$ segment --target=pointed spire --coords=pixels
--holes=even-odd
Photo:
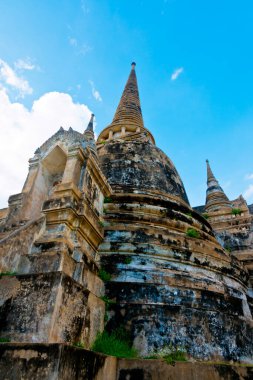
[[[154,138],[149,130],[144,127],[141,108],[140,103],[138,87],[136,75],[135,70],[136,63],[132,61],[131,67],[131,71],[126,84],[112,122],[106,128],[102,130],[97,140],[98,144],[104,141],[111,141],[115,139],[122,140],[122,139],[133,140],[141,140],[155,144]]]
[[[95,116],[92,112],[90,120],[86,129],[84,133],[89,132],[90,132],[94,133],[93,126],[94,116]]]
[[[133,125],[137,127],[143,128],[144,126],[141,109],[139,95],[138,87],[135,69],[136,63],[132,61],[131,67],[131,71],[118,106],[112,122],[110,126],[121,125]]]
[[[86,129],[85,130],[83,134],[84,138],[84,146],[89,146],[93,151],[96,155],[97,150],[96,149],[96,145],[95,141],[94,132],[93,126],[94,118],[95,115],[92,112],[90,120]]]
[[[86,138],[94,140],[94,133],[93,126],[94,116],[95,116],[92,112],[90,120],[86,129],[84,132],[84,135]]]
[[[206,203],[205,210],[207,211],[211,211],[219,209],[222,207],[230,207],[230,203],[228,198],[219,184],[212,171],[208,160],[206,160],[207,170],[207,182],[206,199]]]
[[[207,171],[207,185],[208,183],[209,182],[213,180],[216,180],[210,166],[209,161],[210,160],[206,159]]]

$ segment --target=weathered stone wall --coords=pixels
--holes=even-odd
[[[80,342],[89,348],[96,336],[104,327],[105,302],[101,299],[104,293],[104,284],[98,275],[99,265],[97,258],[97,248],[103,237],[103,228],[102,217],[104,196],[110,194],[111,190],[98,166],[94,140],[88,142],[85,136],[77,132],[60,130],[36,151],[34,158],[30,162],[30,170],[22,193],[11,198],[9,211],[2,220],[0,231],[3,237],[0,242],[0,337],[20,342]],[[38,220],[32,220],[33,216],[39,214]]]
[[[106,283],[106,294],[112,301],[109,307],[107,329],[112,330],[121,325],[125,326],[130,333],[135,347],[144,355],[156,352],[167,346],[183,346],[191,357],[233,360],[252,360],[253,352],[252,341],[253,337],[252,318],[247,297],[248,275],[241,263],[222,248],[215,238],[210,225],[204,218],[190,208],[184,195],[183,185],[173,166],[165,155],[153,145],[147,142],[113,141],[105,144],[98,150],[102,169],[115,192],[111,199],[105,206],[105,238],[99,249],[103,268],[111,274],[111,280]]]
[[[196,363],[177,363],[173,366],[167,364],[163,361],[149,360],[129,360],[121,359],[118,361],[117,376],[117,380],[162,380],[160,379],[173,380],[175,379],[180,380],[242,380],[250,380],[253,376],[253,367],[246,367],[229,365]]]
[[[17,229],[13,228],[13,230],[8,230],[5,237],[0,241],[0,273],[8,271],[16,272],[21,258],[22,257],[30,253],[32,245],[35,239],[42,233],[43,229],[43,224],[46,218],[42,217],[34,221],[31,221],[22,226]]]
[[[135,347],[144,355],[159,350],[166,345],[183,346],[191,356],[199,358],[221,358],[237,360],[244,358],[250,361],[253,353],[252,340],[252,319],[246,295],[248,277],[241,264],[222,249],[212,235],[209,224],[192,211],[175,203],[152,199],[142,196],[131,195],[125,196],[114,195],[110,203],[105,204],[106,212],[105,240],[100,246],[103,268],[113,276],[106,286],[107,296],[113,301],[110,305],[109,320],[106,328],[111,330],[120,325],[126,326],[131,333]],[[187,237],[188,227],[194,227],[199,234],[199,238]]]
[[[48,344],[0,344],[0,367],[1,379],[6,380],[68,380],[72,379],[81,380],[159,380],[163,379],[170,380],[240,380],[250,380],[253,376],[253,367],[249,366],[201,363],[177,363],[173,365],[169,365],[165,362],[161,360],[157,360],[119,359],[66,345]]]
[[[171,160],[158,148],[150,142],[136,141],[126,141],[122,140],[107,143],[99,149],[99,157],[102,170],[107,179],[114,191],[135,192],[133,191],[146,192],[157,192],[159,191],[168,195],[177,196],[181,198],[188,204],[188,199],[182,182]]]
[[[101,317],[104,313],[104,302],[90,292],[71,278],[59,272],[54,273],[50,273],[29,275],[3,276],[0,280],[0,323],[1,327],[0,332],[0,337],[10,339],[11,341],[24,342],[82,342],[88,347],[90,343],[94,340],[94,335],[103,329],[103,320]],[[92,330],[92,336],[90,336],[90,330]],[[96,317],[98,313],[100,317]]]
[[[116,380],[116,371],[117,359],[113,357],[108,357],[71,346],[54,344],[0,344],[0,367],[1,379],[6,380],[68,380],[72,379],[81,380]]]

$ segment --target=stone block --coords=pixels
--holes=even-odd
[[[90,292],[71,278],[60,272],[29,275],[31,274],[14,276],[3,276],[0,280],[0,292],[1,300],[0,313],[1,317],[0,326],[0,336],[6,338],[19,342],[76,342],[81,341],[85,335],[86,339],[90,343],[90,335],[92,338],[103,328],[104,308],[104,302],[95,296],[90,296],[94,300],[89,302],[89,308],[95,305],[99,313],[94,321],[89,326],[85,326],[85,322],[87,310],[88,299]],[[91,329],[94,329],[91,334]]]

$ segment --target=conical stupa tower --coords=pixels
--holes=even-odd
[[[153,137],[149,130],[144,127],[140,103],[139,94],[135,70],[135,64],[132,64],[131,71],[113,120],[111,124],[100,133],[98,139],[100,154],[103,169],[116,192],[141,192],[145,189],[146,193],[153,194],[167,198],[171,198],[178,197],[184,205],[189,205],[188,199],[182,182],[173,164],[163,152],[155,146],[155,142]],[[112,143],[119,148],[114,153],[113,159],[107,161],[108,153],[103,160],[103,152],[112,145],[107,143]],[[126,156],[131,157],[131,160],[126,160]]]
[[[209,223],[191,208],[182,181],[171,160],[157,147],[150,131],[144,127],[134,64],[132,68],[114,117],[112,123],[100,133],[97,144],[99,164],[113,191],[112,195],[105,200],[104,208],[105,230],[104,240],[99,249],[102,269],[109,273],[110,280],[106,282],[106,295],[111,301],[108,307],[106,329],[110,332],[121,326],[127,329],[136,348],[144,356],[169,346],[184,346],[190,356],[198,358],[211,358],[216,357],[230,359],[234,356],[249,355],[252,348],[250,328],[246,320],[252,320],[248,306],[240,311],[239,307],[246,299],[244,287],[246,276],[240,263],[230,257],[216,240]],[[241,333],[243,328],[250,335],[244,334],[243,343],[235,353],[234,342]],[[218,335],[217,331],[225,332]]]
[[[94,117],[96,115],[92,114],[91,113],[91,117],[86,129],[85,128],[84,135],[85,136],[89,136],[90,134],[91,138],[95,139],[94,138],[94,131],[93,127]]]
[[[135,69],[136,64],[133,61],[131,71],[127,82],[112,122],[110,127],[114,127],[120,125],[124,127],[126,124],[135,128],[139,129],[144,128],[141,108],[140,103],[139,94]]]
[[[143,134],[148,137],[151,142],[155,143],[154,139],[151,133],[144,126],[141,107],[140,103],[138,87],[136,74],[135,69],[136,64],[133,62],[131,65],[131,71],[116,111],[112,122],[109,126],[102,131],[98,138],[98,142],[103,142],[111,139],[116,137],[127,138],[131,138],[136,139],[138,134]]]
[[[230,208],[231,208],[231,206],[228,198],[219,184],[212,171],[208,160],[206,160],[207,168],[207,182],[206,199],[206,203],[205,208],[206,212],[218,211],[219,209]]]

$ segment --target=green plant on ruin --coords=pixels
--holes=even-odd
[[[234,215],[241,215],[242,211],[240,208],[232,208],[231,212],[233,216]]]
[[[133,358],[137,357],[137,351],[131,347],[130,340],[125,330],[121,327],[112,332],[111,334],[105,331],[101,333],[99,333],[91,348],[94,352],[99,352],[121,358]]]
[[[5,272],[1,272],[0,274],[0,278],[4,276],[15,276],[16,274],[16,272],[7,271]]]
[[[98,273],[98,275],[102,280],[106,282],[106,281],[110,281],[111,277],[111,274],[106,271],[105,269],[101,268]]]
[[[167,210],[166,209],[162,209],[161,211],[160,209],[161,216],[165,217],[166,215],[167,217]]]
[[[105,310],[104,319],[105,325],[109,319],[108,310],[110,305],[115,304],[116,304],[116,301],[108,298],[108,297],[104,295],[105,296],[103,296],[99,298],[105,302]]]
[[[75,347],[84,349],[85,347],[85,346],[84,342],[79,341],[81,342],[76,342],[72,345]]]
[[[115,302],[117,301],[108,298],[108,297],[104,295],[105,296],[100,297],[100,299],[104,301],[106,305],[106,309],[108,309],[109,305],[117,303]]]
[[[9,343],[10,341],[10,339],[9,338],[1,337],[0,338],[0,343]]]
[[[98,222],[101,227],[104,227],[105,226],[104,222],[100,220],[99,222]]]
[[[107,311],[105,311],[104,318],[104,323],[106,324],[109,319],[109,317]]]
[[[224,248],[226,251],[230,253],[232,250],[230,246],[229,245],[225,245]]]
[[[105,197],[104,199],[104,203],[112,203],[112,198],[110,197]]]
[[[207,213],[203,213],[202,216],[206,219],[210,218],[209,217],[209,214]]]
[[[147,360],[150,359],[159,359],[158,355],[156,354],[152,354],[150,355],[146,356],[143,358]]]
[[[186,234],[188,237],[199,238],[200,238],[200,234],[196,229],[192,228],[188,228]]]
[[[124,258],[124,264],[130,264],[132,262],[132,258],[128,256]]]
[[[184,350],[177,348],[170,353],[164,356],[163,357],[163,358],[167,364],[171,365],[175,365],[173,364],[178,361],[183,362],[187,361],[186,354]]]
[[[106,214],[107,212],[106,208],[103,208],[103,213]]]
[[[174,347],[171,345],[170,345],[163,348],[158,352],[154,353],[147,357],[145,358],[148,359],[163,359],[166,363],[170,365],[174,365],[176,363],[174,362],[180,361],[182,362],[187,361],[186,352],[183,348],[179,347]]]
[[[192,218],[192,214],[193,213],[189,212],[185,214],[187,216]]]

